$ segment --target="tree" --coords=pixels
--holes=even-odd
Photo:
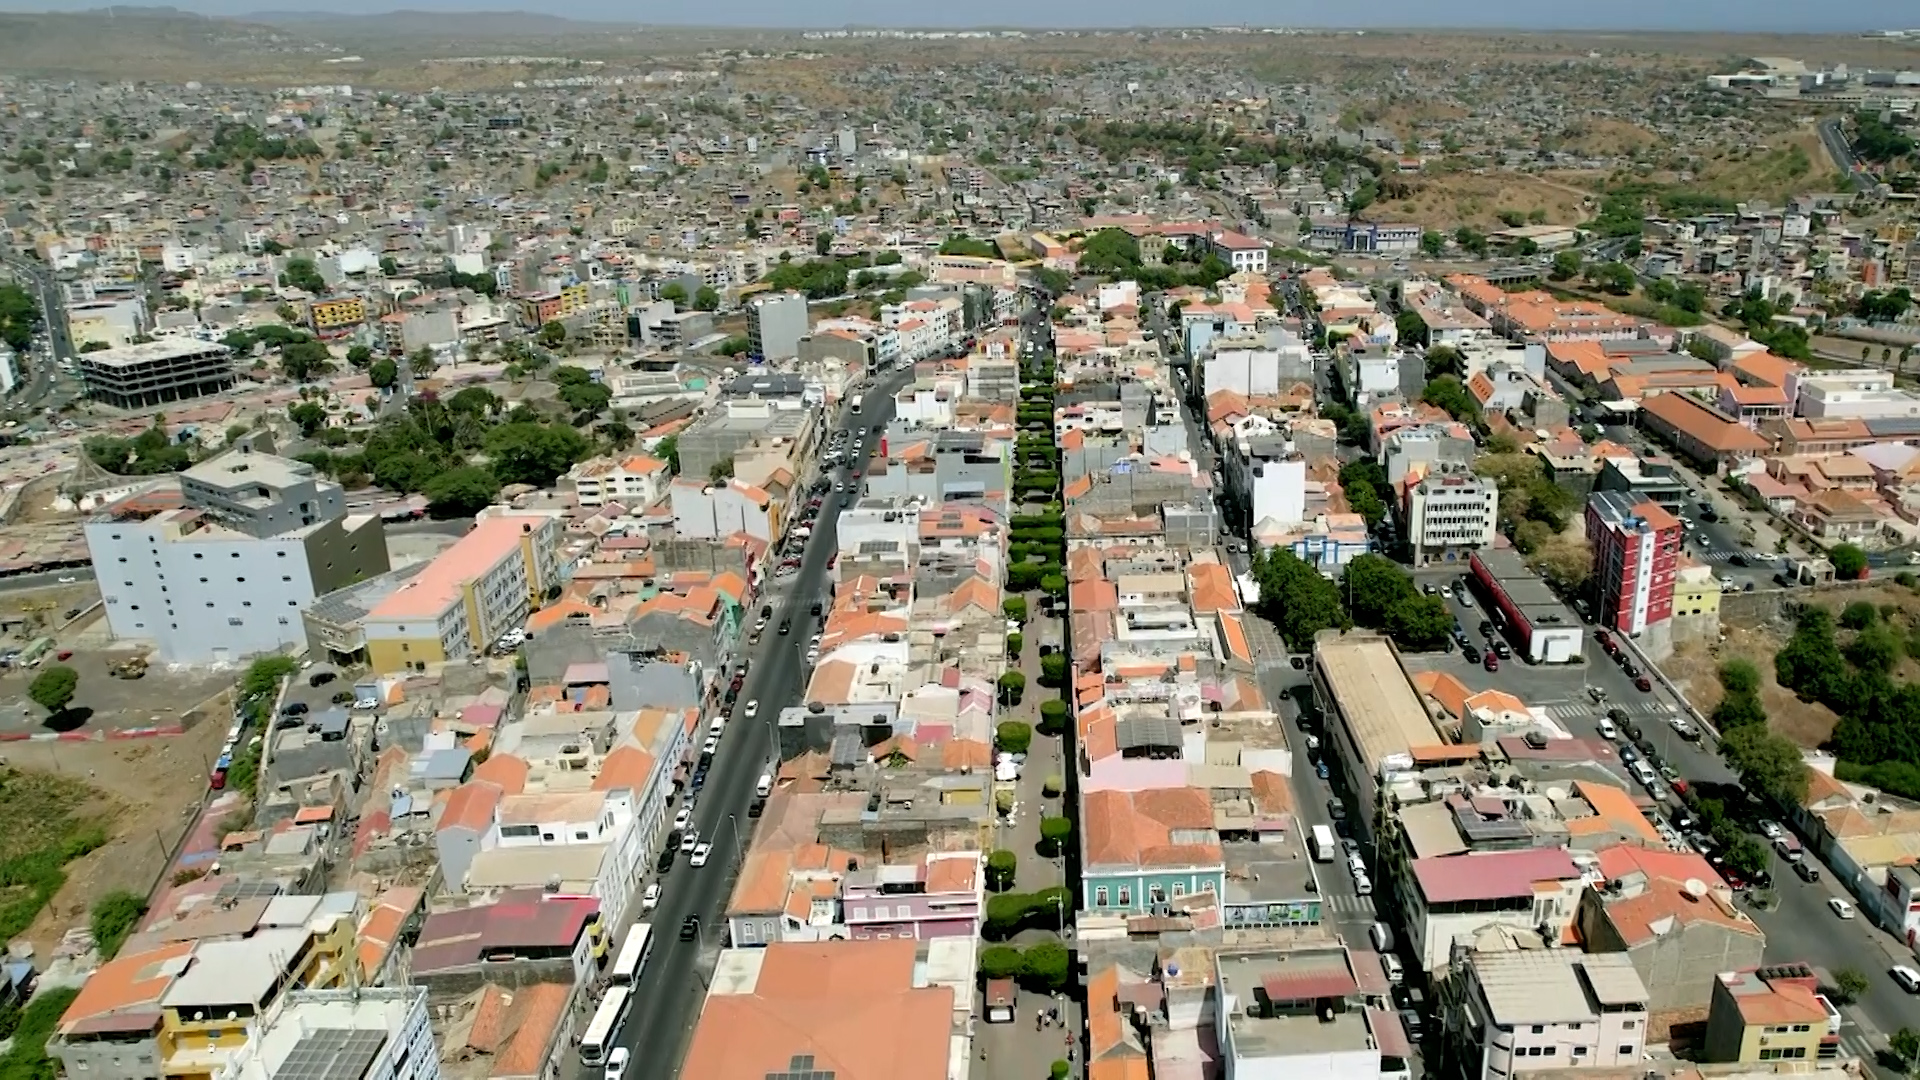
[[[598,424],[594,430],[616,450],[627,450],[634,442],[636,434],[628,424],[619,420],[610,420]]]
[[[1764,724],[1754,724],[1724,733],[1719,750],[1729,766],[1739,773],[1746,787],[1785,806],[1798,806],[1808,789],[1807,769],[1800,750],[1793,742],[1768,730]]]
[[[1420,397],[1423,402],[1440,407],[1456,420],[1469,421],[1477,419],[1480,413],[1480,406],[1457,377],[1449,375],[1435,379],[1427,384]]]
[[[1426,376],[1430,381],[1446,375],[1459,379],[1466,377],[1464,359],[1459,351],[1449,346],[1438,345],[1430,348],[1426,355]]]
[[[427,497],[429,514],[437,519],[470,517],[493,502],[502,485],[490,469],[469,465],[447,470],[440,473],[427,482],[423,493]]]
[[[1637,279],[1632,268],[1623,263],[1615,261],[1601,264],[1588,268],[1586,276],[1594,285],[1611,294],[1625,296],[1633,292]]]
[[[1065,734],[1068,712],[1068,708],[1065,702],[1058,699],[1050,699],[1042,702],[1040,707],[1041,721],[1039,729],[1042,734],[1051,735]]]
[[[1028,616],[1028,607],[1026,598],[1016,596],[1003,599],[1003,613],[1007,619],[1024,624]]]
[[[347,350],[346,357],[347,362],[354,370],[364,370],[372,363],[373,357],[371,349],[364,345],[353,345]]]
[[[1854,968],[1843,968],[1833,973],[1833,988],[1837,993],[1841,1004],[1849,1004],[1864,996],[1870,988],[1870,982],[1864,974]]]
[[[676,281],[663,286],[657,293],[659,299],[671,301],[677,305],[685,302],[688,297],[684,285]]]
[[[1376,629],[1385,626],[1388,612],[1402,600],[1420,595],[1409,576],[1390,560],[1378,554],[1365,554],[1354,558],[1345,569],[1342,581],[1342,593],[1348,602],[1349,615],[1356,625]]]
[[[391,256],[381,256],[378,261],[378,266],[382,275],[388,277],[398,276],[399,270],[396,262]]]
[[[988,945],[981,950],[979,958],[979,972],[982,978],[988,980],[1015,978],[1023,974],[1025,968],[1023,954],[1018,947],[1004,944]],[[990,856],[989,863],[988,886],[991,891],[1003,891],[993,889],[994,878]],[[994,852],[995,855],[1005,854],[1011,856],[1011,852]]]
[[[1004,892],[1012,887],[1017,873],[1017,856],[1014,852],[1002,849],[991,852],[986,861],[987,876],[986,883],[989,891]]]
[[[660,439],[653,448],[654,455],[667,463],[671,475],[678,475],[680,471],[680,459],[678,450],[677,435],[669,435]]]
[[[315,295],[323,295],[328,291],[324,280],[319,273],[313,260],[302,257],[295,257],[288,260],[279,279],[281,285],[293,287]]]
[[[541,344],[549,348],[558,348],[567,341],[568,331],[564,324],[556,320],[550,320],[543,324],[538,331],[538,338]]]
[[[597,382],[590,382],[562,386],[559,391],[559,396],[562,402],[577,413],[582,413],[589,416],[596,415],[609,405],[613,396],[610,388]]]
[[[716,311],[720,305],[720,297],[717,291],[710,286],[703,285],[694,294],[693,305],[696,310],[706,312]]]
[[[1026,754],[1032,742],[1033,732],[1032,726],[1020,721],[1010,720],[1001,722],[996,729],[996,748],[1002,752],[1013,754]]]
[[[303,436],[311,438],[326,424],[327,414],[323,406],[311,401],[303,401],[288,408],[288,415],[298,426]]]
[[[1005,575],[1005,589],[1016,592],[1028,592],[1038,587],[1043,575],[1041,568],[1037,564],[1022,562],[1008,566]]]
[[[1747,835],[1739,835],[1726,847],[1725,856],[1727,863],[1730,867],[1748,878],[1754,877],[1767,870],[1768,858],[1766,849],[1752,837]]]
[[[1578,276],[1582,268],[1582,258],[1577,250],[1565,250],[1555,254],[1549,276],[1551,280],[1566,281]]]
[[[734,474],[735,464],[732,456],[715,463],[709,470],[709,479],[711,483],[718,485],[732,478]]]
[[[1059,993],[1068,987],[1071,967],[1071,955],[1065,944],[1058,941],[1043,941],[1027,948],[1023,954],[1022,980],[1033,990],[1044,993]],[[1061,914],[1053,903],[1045,903],[1046,914],[1057,921]],[[1035,894],[1037,899],[1043,894]]]
[[[1023,634],[1013,633],[1006,636],[1006,652],[1009,659],[1017,661],[1023,651],[1024,643]]]
[[[504,405],[503,400],[486,388],[478,386],[469,386],[460,390],[445,400],[445,407],[449,412],[470,414],[478,416],[497,414]]]
[[[1909,1028],[1904,1026],[1889,1037],[1889,1050],[1893,1057],[1901,1062],[1903,1070],[1910,1070],[1913,1062],[1920,1061],[1920,1034]]]
[[[438,366],[432,349],[424,346],[409,354],[407,358],[410,374],[416,379],[426,379],[431,377]]]
[[[1041,657],[1041,673],[1039,677],[1040,684],[1052,688],[1059,688],[1065,686],[1068,672],[1068,663],[1065,654],[1055,652]]]
[[[1450,637],[1454,617],[1439,596],[1415,595],[1402,599],[1387,612],[1384,628],[1399,645],[1410,651],[1425,651],[1440,648]]]
[[[1324,629],[1344,626],[1348,623],[1338,588],[1288,549],[1278,546],[1269,549],[1253,562],[1253,575],[1260,588],[1259,611],[1276,623],[1289,646],[1297,652],[1307,652],[1315,634]]]
[[[107,893],[94,903],[90,912],[90,928],[102,959],[111,960],[147,910],[145,895],[122,889]]]
[[[1040,830],[1042,847],[1050,854],[1058,854],[1062,852],[1073,831],[1071,819],[1063,817],[1044,817],[1040,824]]]
[[[58,663],[44,668],[30,684],[28,691],[29,698],[47,710],[50,716],[58,715],[65,711],[76,694],[79,680],[78,673],[72,668]]]
[[[1052,574],[1044,574],[1040,582],[1040,588],[1049,597],[1056,601],[1064,599],[1067,593],[1067,582],[1063,575],[1056,573]]]
[[[486,437],[485,446],[494,474],[504,484],[527,484],[537,487],[548,487],[558,477],[591,452],[591,443],[573,428],[520,422],[504,424],[491,430]]]
[[[1760,674],[1755,664],[1750,660],[1743,657],[1735,657],[1724,663],[1719,670],[1718,677],[1723,688],[1727,694],[1756,694],[1760,687]]]
[[[1438,257],[1443,253],[1448,239],[1444,233],[1429,230],[1422,233],[1420,244],[1423,253],[1431,257]]]
[[[1019,671],[1009,671],[1002,674],[997,681],[999,696],[1003,705],[1010,706],[1017,705],[1023,696],[1027,678]]]
[[[317,341],[309,339],[286,343],[280,350],[280,366],[283,374],[297,382],[304,382],[316,375],[323,375],[331,371],[333,367],[330,354],[325,346]]]
[[[382,358],[372,362],[367,370],[370,380],[375,387],[383,390],[391,388],[396,384],[398,377],[398,366],[394,361],[388,358]]]
[[[816,254],[820,256],[827,256],[834,242],[833,233],[824,231],[816,234],[815,243]]]
[[[1845,580],[1855,580],[1863,577],[1867,568],[1867,562],[1865,552],[1857,546],[1849,543],[1838,544],[1828,552],[1828,557],[1834,568],[1837,579]]]

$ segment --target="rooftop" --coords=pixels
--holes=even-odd
[[[80,357],[86,366],[122,367],[169,360],[210,355],[228,356],[231,352],[225,345],[181,337],[168,337],[146,342],[85,353]]]
[[[500,515],[481,520],[458,542],[435,558],[423,571],[382,600],[366,614],[369,619],[435,619],[463,597],[464,586],[519,550],[521,536],[550,519],[526,515]]]
[[[1555,949],[1476,954],[1471,961],[1475,975],[1492,1013],[1492,1020],[1500,1025],[1597,1022],[1601,1010],[1647,1004],[1649,994],[1627,953],[1585,953]]]
[[[1378,770],[1392,758],[1410,758],[1411,749],[1445,742],[1434,727],[1420,697],[1402,669],[1388,639],[1379,635],[1325,633],[1316,641],[1314,662],[1368,767]]]

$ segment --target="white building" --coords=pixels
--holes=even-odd
[[[1317,944],[1292,948],[1237,951],[1223,948],[1214,954],[1213,982],[1219,999],[1213,1015],[1225,1080],[1374,1080],[1410,1076],[1411,1045],[1395,1011],[1367,1006],[1352,959],[1343,946]]]
[[[1465,966],[1461,1029],[1480,1047],[1480,1067],[1473,1073],[1483,1080],[1502,1080],[1517,1073],[1556,1069],[1638,1067],[1645,1046],[1649,993],[1627,953],[1587,953],[1566,949],[1531,949],[1470,955]]]
[[[1414,565],[1425,565],[1437,560],[1450,562],[1464,557],[1467,552],[1494,542],[1497,529],[1498,493],[1494,482],[1470,473],[1438,473],[1426,477],[1409,487],[1406,499],[1406,533]]]
[[[610,502],[617,502],[633,511],[650,506],[663,495],[670,478],[667,463],[646,455],[635,455],[621,460],[602,458],[576,464],[567,475],[574,487],[577,505],[584,508],[598,508]]]
[[[511,890],[530,888],[594,896],[600,903],[604,926],[624,926],[630,901],[647,867],[636,807],[637,794],[625,788],[615,790],[507,795],[500,799],[489,828],[479,836],[478,850],[468,859],[460,888],[469,895],[498,895]]]
[[[1268,242],[1236,232],[1222,231],[1210,236],[1210,246],[1214,254],[1227,263],[1236,272],[1248,272],[1264,274],[1268,267]]]
[[[1246,464],[1246,489],[1249,494],[1250,518],[1256,529],[1265,526],[1293,527],[1305,521],[1307,469],[1304,457],[1295,452],[1279,458],[1256,458]]]
[[[1804,375],[1798,378],[1795,387],[1794,414],[1809,419],[1853,419],[1870,420],[1920,416],[1920,396],[1909,391],[1896,389],[1892,372],[1875,369],[1857,369]]]
[[[1401,356],[1396,352],[1360,352],[1349,354],[1344,361],[1343,381],[1353,407],[1367,411],[1383,401],[1396,400],[1401,396],[1400,373]]]
[[[682,538],[718,540],[743,532],[763,541],[771,541],[776,523],[776,514],[771,496],[765,491],[737,479],[730,479],[722,484],[708,484],[684,479],[673,482],[668,488],[676,533]]]
[[[789,291],[784,293],[759,295],[751,298],[747,305],[748,334],[753,354],[767,361],[791,359],[798,355],[799,340],[809,332],[809,317],[806,297],[799,292]]]
[[[315,1080],[316,1076],[345,1080],[440,1080],[440,1062],[431,1031],[424,987],[367,987],[325,991],[295,990],[280,997],[251,1040],[215,1074],[215,1080]]]
[[[321,595],[390,570],[383,525],[377,516],[346,515],[340,487],[317,476],[311,466],[267,455],[236,451],[196,466],[181,475],[179,493],[162,486],[139,491],[113,504],[86,524],[84,530],[110,627],[116,638],[152,642],[160,658],[179,663],[223,663],[306,643],[302,611]]]

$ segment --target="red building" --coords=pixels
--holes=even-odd
[[[1609,491],[1592,494],[1586,512],[1587,533],[1594,556],[1594,583],[1597,600],[1596,617],[1603,626],[1628,634],[1639,634],[1649,626],[1672,618],[1674,585],[1684,532],[1677,516],[1637,494]]]

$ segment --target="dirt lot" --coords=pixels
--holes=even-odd
[[[78,690],[67,715],[60,718],[56,727],[50,727],[46,712],[27,697],[28,688],[40,669],[24,669],[0,674],[0,734],[62,730],[104,732],[183,723],[181,714],[232,684],[234,673],[205,667],[171,670],[161,665],[153,666],[143,678],[129,681],[112,677],[108,667],[134,654],[134,650],[93,647],[95,635],[62,635],[60,640],[73,636],[73,655],[62,662],[50,655],[43,664],[60,663],[73,668],[79,676]]]
[[[1827,706],[1803,701],[1776,682],[1772,657],[1787,642],[1785,633],[1770,627],[1752,628],[1724,626],[1725,641],[1715,646],[1696,641],[1681,646],[1672,658],[1662,664],[1662,669],[1683,691],[1690,702],[1703,713],[1710,713],[1723,697],[1716,673],[1721,664],[1732,657],[1746,657],[1754,662],[1762,677],[1761,699],[1768,716],[1770,728],[1806,747],[1817,747],[1828,739],[1839,717]]]
[[[1505,228],[1497,214],[1510,210],[1524,215],[1540,210],[1551,224],[1574,224],[1593,216],[1590,208],[1582,204],[1595,200],[1594,196],[1571,184],[1501,171],[1497,172],[1423,176],[1413,180],[1415,190],[1406,198],[1379,201],[1374,210],[1381,220],[1410,220],[1447,233],[1464,224],[1483,231]]]
[[[68,929],[86,923],[92,902],[116,888],[146,894],[164,865],[167,853],[187,827],[206,790],[204,780],[226,734],[225,709],[223,705],[179,737],[93,742],[40,741],[0,745],[0,763],[24,770],[40,770],[91,786],[94,795],[75,815],[100,822],[108,830],[109,842],[67,866],[67,880],[25,934],[39,955],[46,955]]]

